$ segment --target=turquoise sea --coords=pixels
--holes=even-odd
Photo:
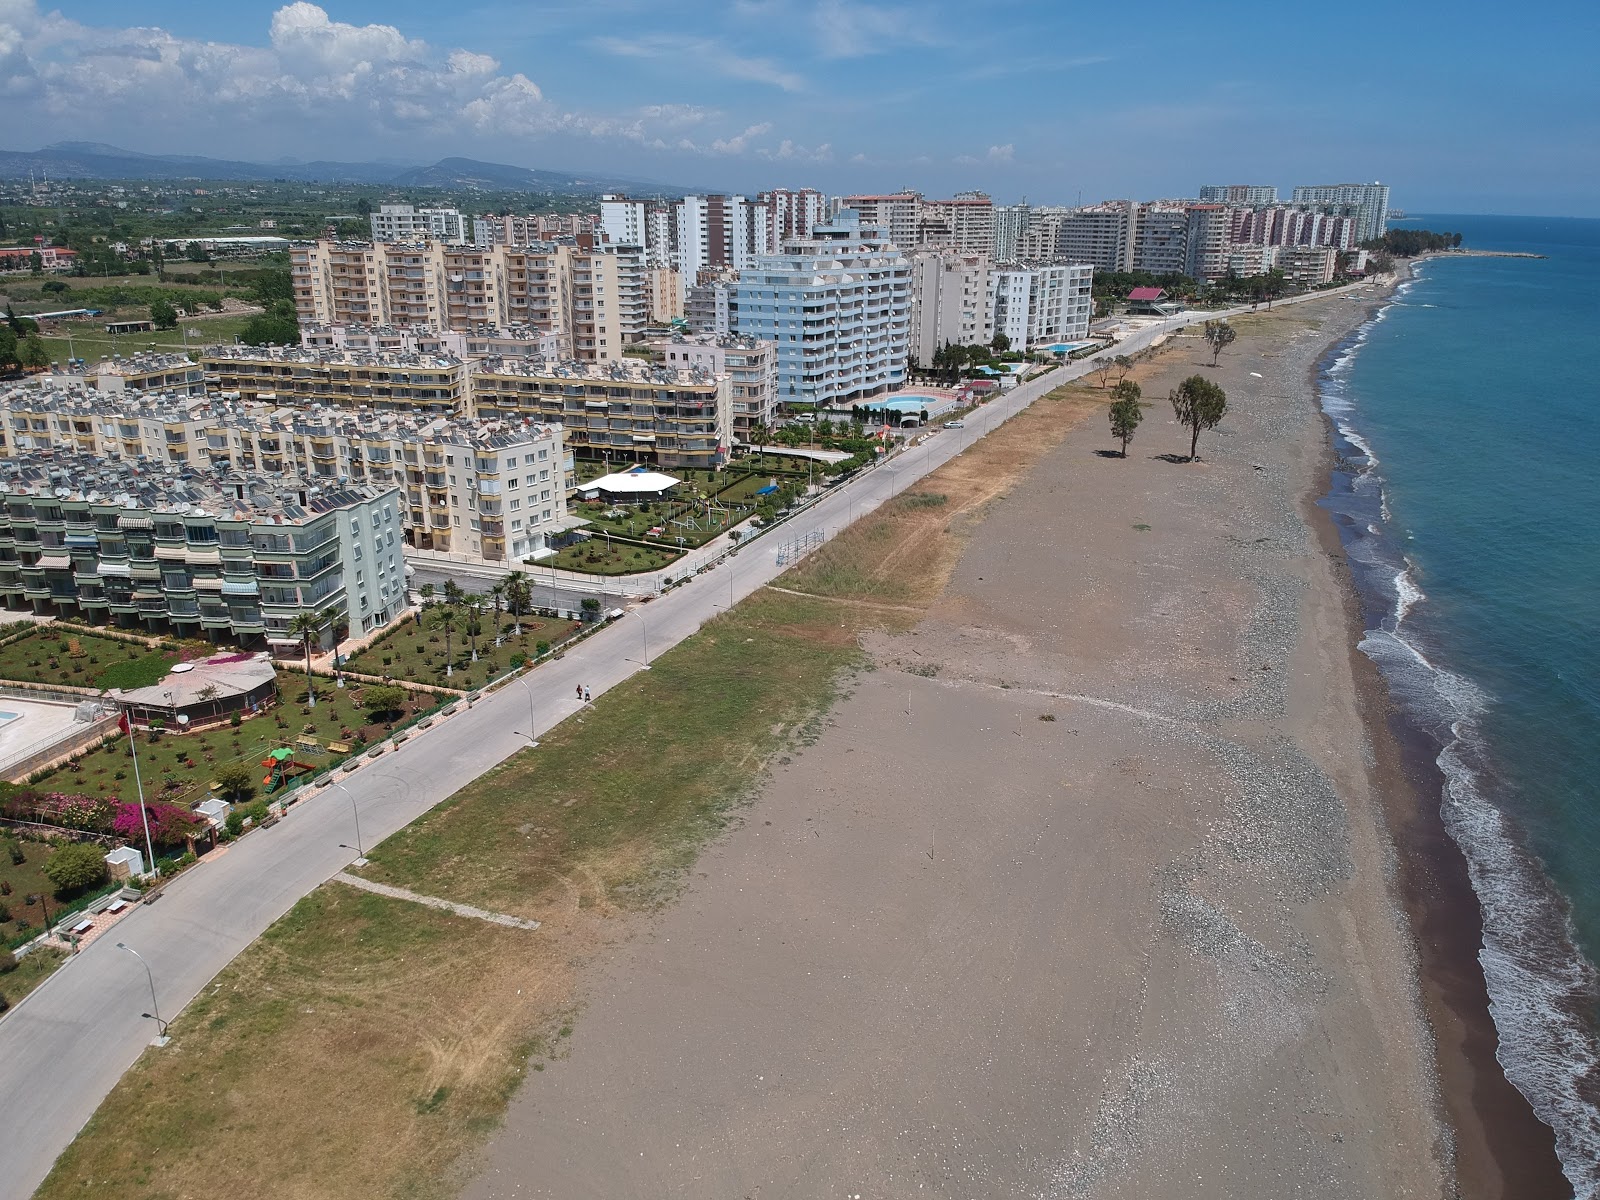
[[[1406,716],[1438,742],[1446,784],[1440,800],[1447,830],[1464,852],[1485,916],[1483,963],[1506,1074],[1555,1132],[1563,1167],[1579,1198],[1600,1198],[1600,1070],[1596,962],[1600,960],[1600,317],[1594,299],[1600,277],[1600,220],[1418,214],[1404,226],[1461,232],[1470,248],[1532,252],[1544,259],[1467,258],[1427,261],[1374,320],[1323,362],[1322,404],[1340,429],[1352,470],[1325,503],[1346,516],[1346,547],[1370,602],[1363,649],[1379,664]]]

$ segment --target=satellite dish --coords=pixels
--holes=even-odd
[[[192,663],[185,662],[176,664],[171,669],[171,673],[186,673],[191,671],[195,668]]]
[[[190,719],[188,715],[180,713],[176,718],[177,723],[181,726],[185,726],[190,723]]]

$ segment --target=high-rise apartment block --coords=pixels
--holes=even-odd
[[[1022,351],[1057,343],[1083,340],[1087,336],[1092,312],[1093,267],[1086,264],[999,265],[990,274],[990,305],[994,334],[1007,337],[1011,349]]]
[[[1250,207],[1254,206],[1277,205],[1278,193],[1276,186],[1268,185],[1209,185],[1201,187],[1199,198],[1201,202],[1234,205]]]
[[[756,198],[758,204],[765,205],[770,212],[775,236],[778,243],[808,237],[815,226],[827,220],[830,214],[827,197],[815,189],[803,188],[798,190],[778,189],[761,192]]]
[[[1293,189],[1292,200],[1296,205],[1348,206],[1357,222],[1356,236],[1359,243],[1382,237],[1386,231],[1389,207],[1389,187],[1378,182],[1370,184],[1346,184],[1299,186]]]
[[[290,272],[300,321],[329,325],[417,325],[465,331],[511,326],[529,326],[553,333],[562,340],[564,352],[585,361],[611,361],[620,357],[622,344],[642,336],[650,308],[642,252],[638,247],[612,246],[585,235],[568,241],[479,247],[438,243],[351,243],[325,240],[291,245]]]
[[[991,264],[985,255],[927,248],[914,253],[910,259],[910,289],[911,293],[909,351],[910,360],[922,368],[932,367],[937,350],[946,345],[989,344],[994,334],[991,289]]]
[[[967,252],[989,255],[995,251],[995,208],[989,196],[981,192],[964,192],[949,200],[930,200],[910,190],[896,193],[849,196],[837,202],[843,208],[851,208],[859,214],[863,226],[887,229],[894,244],[905,252],[924,245],[944,246]]]
[[[408,204],[385,204],[368,216],[374,242],[393,242],[429,240],[453,244],[470,241],[472,219],[452,208],[418,209]]]
[[[489,214],[473,219],[473,244],[482,247],[502,246],[527,247],[560,239],[574,239],[596,233],[600,220],[593,214],[579,213],[533,215]]]
[[[909,329],[910,267],[885,230],[865,226],[856,212],[845,209],[830,222],[813,228],[812,237],[786,242],[780,254],[760,256],[741,274],[733,300],[734,332],[777,345],[779,402],[823,405],[847,403],[885,392],[905,381]]]

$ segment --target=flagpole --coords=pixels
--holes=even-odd
[[[148,812],[143,793],[136,751],[136,734],[126,708],[123,715],[130,746],[130,756],[132,760],[140,811],[148,858],[147,873],[155,873],[155,861],[152,842],[148,822]]]

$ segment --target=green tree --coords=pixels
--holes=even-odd
[[[312,612],[302,612],[292,619],[287,631],[304,645],[307,686],[307,703],[309,707],[314,707],[316,703],[311,661],[313,640],[320,640],[323,624],[320,615]]]
[[[0,325],[0,372],[15,372],[21,365],[18,337],[9,326]]]
[[[178,321],[178,313],[176,307],[169,301],[165,299],[156,299],[150,306],[151,318],[157,329],[168,330],[176,328]]]
[[[101,849],[93,843],[71,843],[56,850],[42,867],[42,872],[54,886],[58,896],[84,891],[105,881],[109,873]]]
[[[990,349],[996,354],[1008,352],[1011,348],[1011,341],[1007,335],[1002,332],[997,332],[993,337],[990,344]]]
[[[407,699],[407,693],[404,688],[396,685],[368,685],[363,689],[362,706],[375,718],[380,718],[385,715],[402,712]]]
[[[222,797],[233,803],[245,803],[254,796],[256,788],[254,771],[248,766],[242,763],[228,763],[217,769],[214,776]]]
[[[1226,320],[1208,321],[1204,325],[1204,336],[1213,353],[1213,368],[1217,365],[1221,352],[1233,343],[1237,336],[1236,330]]]
[[[1117,371],[1117,385],[1120,386],[1133,366],[1132,359],[1126,355],[1116,355],[1113,360]]]
[[[1115,359],[1110,357],[1106,357],[1098,360],[1093,372],[1098,376],[1099,383],[1103,390],[1107,387],[1111,375],[1116,369],[1117,365]]]
[[[1121,442],[1121,453],[1123,458],[1127,458],[1127,447],[1143,417],[1143,411],[1139,403],[1142,390],[1137,382],[1122,380],[1112,390],[1113,401],[1109,410],[1109,416],[1112,435]]]
[[[49,353],[38,333],[30,333],[22,342],[18,354],[22,366],[36,370],[48,367],[51,361]]]
[[[1223,389],[1203,376],[1196,374],[1186,379],[1168,395],[1177,420],[1191,431],[1190,461],[1196,461],[1198,437],[1201,431],[1216,428],[1227,411],[1226,395]]]
[[[472,663],[479,660],[477,644],[478,638],[482,631],[482,623],[483,599],[477,595],[472,595],[467,599],[465,607],[465,630],[470,640],[470,656]]]
[[[239,338],[242,343],[250,345],[296,345],[301,341],[296,311],[291,301],[279,300],[270,304],[265,312],[251,318],[240,331]]]

